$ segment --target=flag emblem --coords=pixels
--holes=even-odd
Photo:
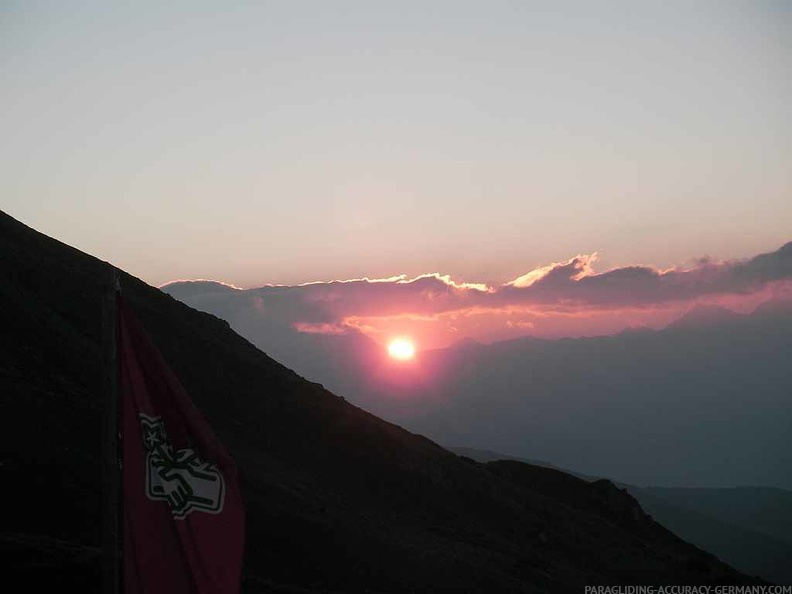
[[[223,508],[225,492],[225,484],[222,474],[215,465],[201,459],[192,448],[175,449],[168,439],[164,423],[160,417],[153,417],[140,413],[139,416],[144,447],[147,451],[146,462],[146,493],[149,499],[167,501],[175,518],[182,519],[194,510],[220,514]]]

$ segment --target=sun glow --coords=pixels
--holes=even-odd
[[[391,341],[388,346],[388,352],[391,357],[398,360],[404,361],[412,359],[415,354],[415,346],[409,339],[399,338]]]

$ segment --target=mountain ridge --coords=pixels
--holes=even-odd
[[[720,558],[743,571],[761,576],[778,584],[792,584],[792,491],[768,487],[688,488],[638,487],[617,482],[616,487],[624,489],[637,500],[645,513],[686,540],[714,553]],[[559,468],[542,461],[527,460],[496,452],[454,447],[448,449],[486,465],[496,462],[508,461],[526,463],[556,471],[591,482],[602,479]]]
[[[455,590],[517,592],[573,592],[588,584],[630,583],[636,579],[660,583],[763,583],[734,570],[651,522],[642,528],[613,524],[598,508],[576,509],[469,463],[422,436],[374,416],[277,363],[214,315],[197,311],[126,273],[120,273],[125,299],[239,466],[248,520],[244,592],[262,592],[288,588],[310,591],[383,592]],[[9,579],[23,579],[32,588],[49,589],[71,585],[97,591],[101,488],[98,480],[101,404],[101,297],[108,264],[38,233],[0,213],[0,319],[5,331],[0,339],[1,473],[5,484],[12,485],[0,541],[7,559],[13,559]]]

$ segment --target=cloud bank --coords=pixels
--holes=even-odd
[[[659,270],[645,266],[620,267],[602,272],[595,272],[596,254],[578,255],[565,261],[539,267],[500,285],[458,282],[447,275],[425,274],[412,279],[402,276],[380,279],[367,278],[314,283],[292,286],[271,286],[242,290],[223,283],[177,281],[162,288],[194,306],[199,302],[215,304],[209,310],[220,315],[237,307],[251,308],[256,314],[304,333],[338,334],[357,330],[372,336],[410,333],[424,337],[426,343],[434,346],[451,341],[454,336],[491,340],[530,333],[549,336],[580,335],[614,332],[630,325],[654,325],[667,322],[694,303],[715,302],[736,308],[754,306],[767,298],[792,295],[792,241],[773,252],[740,261],[714,262],[708,259],[699,260],[694,267]]]

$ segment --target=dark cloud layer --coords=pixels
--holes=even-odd
[[[406,314],[429,316],[472,309],[493,311],[515,306],[545,311],[579,309],[612,310],[658,306],[720,295],[747,295],[761,290],[769,284],[781,281],[792,281],[792,241],[773,252],[742,261],[713,262],[701,259],[694,268],[662,271],[643,266],[622,267],[597,274],[592,269],[596,256],[580,255],[567,261],[543,267],[501,286],[489,286],[456,282],[448,276],[429,274],[413,279],[402,277],[377,280],[361,279],[315,283],[295,286],[271,286],[242,290],[218,283],[180,281],[166,286],[167,292],[187,301],[216,300],[221,292],[224,300],[243,300],[265,317],[272,317],[304,331],[332,332],[348,318],[386,317]]]

